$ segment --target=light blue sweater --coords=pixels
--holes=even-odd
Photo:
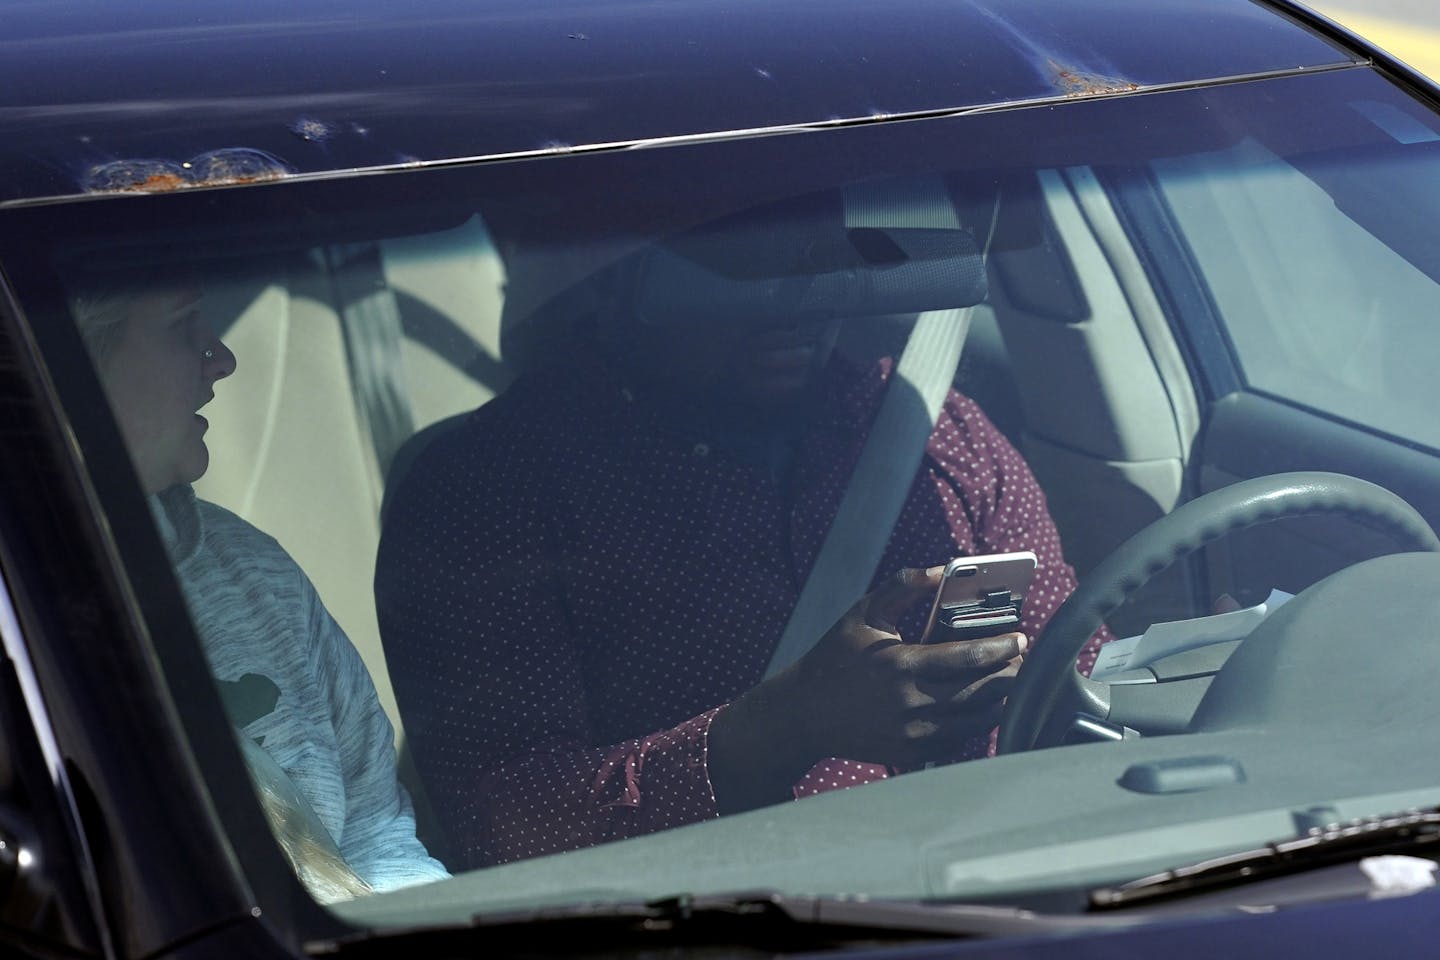
[[[397,779],[392,728],[380,704],[370,675],[352,644],[324,607],[308,577],[276,541],[226,509],[196,498],[189,486],[164,491],[152,503],[198,633],[233,721],[277,763],[316,813],[350,867],[377,892],[449,876],[417,839],[411,801]]]

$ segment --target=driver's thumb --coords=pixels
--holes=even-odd
[[[933,593],[938,588],[943,567],[939,566],[927,569],[904,568],[884,580],[866,599],[865,621],[872,626],[891,628],[900,617],[917,602]]]

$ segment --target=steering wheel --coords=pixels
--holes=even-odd
[[[1076,713],[1103,719],[1109,714],[1109,684],[1084,677],[1073,666],[1092,633],[1139,588],[1176,561],[1232,532],[1290,517],[1338,514],[1386,535],[1404,551],[1440,552],[1440,539],[1414,507],[1386,489],[1346,475],[1318,472],[1297,472],[1254,478],[1208,493],[1174,510],[1127,540],[1086,578],[1058,611],[1021,666],[1000,727],[997,751],[1008,754],[1062,743]]]

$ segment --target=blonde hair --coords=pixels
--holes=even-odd
[[[355,873],[328,836],[320,837],[316,835],[312,822],[314,815],[297,807],[292,798],[265,781],[257,781],[255,785],[259,801],[278,846],[297,877],[310,895],[318,902],[327,904],[353,899],[373,892],[371,886]]]
[[[121,267],[110,265],[71,270],[63,277],[71,316],[97,369],[103,364],[123,335],[126,325],[143,298],[163,288],[199,283],[191,265],[160,264]]]
[[[87,286],[74,289],[68,297],[70,312],[93,363],[98,367],[108,358],[114,346],[120,339],[137,303],[146,292],[145,288],[125,286],[109,289]]]
[[[301,795],[293,782],[268,753],[253,740],[237,730],[237,735],[251,780],[267,822],[283,855],[309,894],[320,903],[335,903],[371,893],[374,889],[352,869],[310,805]]]

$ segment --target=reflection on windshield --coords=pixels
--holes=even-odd
[[[1438,271],[1427,245],[1434,182],[1407,173],[1405,205],[1368,206],[1365,171],[1432,168],[1430,117],[1361,71],[907,125],[372,178],[363,193],[341,180],[207,194],[210,214],[152,229],[156,249],[95,250],[128,233],[109,201],[96,201],[40,255],[54,260],[275,832],[312,895],[331,901],[476,871],[437,890],[369,899],[438,915],[502,898],[630,897],[748,888],[912,898],[996,896],[1117,881],[1292,833],[1294,805],[1321,796],[1346,817],[1413,804],[1431,786],[1349,706],[1321,749],[1359,758],[1351,765],[1280,762],[1318,749],[1279,686],[1232,674],[1220,687],[1271,710],[1252,730],[1220,723],[1210,688],[1251,636],[1196,643],[1145,664],[1116,666],[1083,704],[1039,704],[1065,748],[996,757],[997,731],[1044,645],[1064,642],[1064,673],[1088,675],[1102,644],[1150,626],[1259,602],[1275,588],[1299,595],[1253,635],[1286,650],[1312,583],[1390,549],[1335,521],[1294,537],[1255,531],[1161,571],[1101,628],[1057,640],[1045,631],[1069,595],[1130,536],[1206,489],[1277,470],[1272,448],[1301,436],[1304,468],[1327,468],[1320,431],[1341,428],[1429,457],[1430,331]],[[1134,783],[1174,784],[1173,762],[1232,772],[1199,803]],[[1282,419],[1262,444],[1236,396]],[[1424,598],[1426,573],[1410,571],[1401,594]]]

